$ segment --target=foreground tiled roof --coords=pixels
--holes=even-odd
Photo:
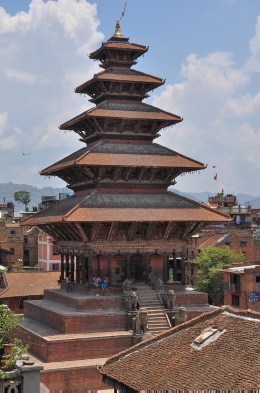
[[[260,387],[259,371],[260,367],[260,314],[252,312],[238,312],[228,307],[224,307],[211,313],[202,315],[147,341],[141,343],[109,359],[101,369],[105,382],[116,388],[129,388],[134,391],[153,392],[207,392],[211,391],[228,392],[256,392]],[[204,330],[209,328],[213,331],[212,336]]]
[[[41,175],[47,175],[64,168],[76,165],[99,165],[128,166],[132,166],[136,167],[138,165],[150,167],[159,167],[182,168],[194,170],[204,169],[205,167],[203,163],[199,162],[160,145],[155,143],[149,144],[106,143],[105,143],[104,141],[98,143],[90,148],[83,148],[48,167],[41,171]]]
[[[73,196],[57,203],[27,219],[23,220],[23,225],[40,225],[50,222],[95,222],[116,221],[125,222],[134,221],[138,222],[143,221],[172,221],[177,222],[181,221],[210,222],[217,222],[228,221],[229,217],[221,213],[213,211],[199,203],[179,195],[171,192],[150,194],[130,193],[101,193],[91,192],[86,196]]]
[[[15,272],[9,273],[7,272],[5,273],[8,285],[8,289],[2,294],[0,292],[0,298],[22,297],[29,296],[43,295],[44,289],[51,288],[57,288],[57,281],[59,278],[61,272]]]

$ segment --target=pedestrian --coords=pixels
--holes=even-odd
[[[66,286],[67,292],[72,292],[72,289],[70,276],[67,276],[66,279]]]

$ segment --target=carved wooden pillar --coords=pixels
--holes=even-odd
[[[79,284],[80,284],[80,258],[77,254],[76,259],[76,283]]]
[[[126,257],[126,277],[127,279],[131,279],[130,274],[130,256],[129,253]]]
[[[163,279],[164,283],[168,283],[167,282],[169,278],[168,275],[169,266],[168,268],[168,254],[163,254]]]
[[[74,260],[74,255],[71,255],[71,282],[75,283],[74,282],[74,273],[75,269]]]
[[[88,263],[88,286],[90,289],[92,284],[91,280],[92,282],[93,270],[93,258],[94,257],[90,256],[88,258],[87,264]]]
[[[173,253],[174,262],[173,267],[173,280],[176,281],[177,281],[177,264],[176,255],[177,254]]]
[[[87,271],[87,269],[88,257],[83,257],[82,260],[82,284],[85,285],[87,281],[86,277]]]
[[[97,255],[96,259],[97,257],[97,274],[98,274],[102,273],[100,271],[100,255]]]
[[[61,280],[64,280],[64,254],[61,254]]]
[[[109,253],[107,257],[108,261],[108,273],[107,273],[110,280],[110,284],[112,284],[111,279],[111,272],[112,274],[111,269],[111,263],[112,257]]]
[[[66,277],[70,276],[69,275],[69,254],[66,254],[65,259],[66,257]]]

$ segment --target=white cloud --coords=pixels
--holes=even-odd
[[[250,56],[246,62],[245,67],[247,70],[251,71],[260,72],[260,16],[258,16],[257,21],[254,37],[250,40]]]
[[[182,83],[166,86],[160,95],[153,97],[153,104],[184,117],[183,122],[177,125],[171,130],[162,132],[162,136],[159,141],[175,150],[179,151],[193,158],[208,164],[208,168],[199,175],[187,175],[178,179],[177,188],[187,191],[191,190],[198,191],[210,189],[214,191],[214,187],[228,189],[236,192],[240,191],[260,194],[260,186],[254,179],[260,166],[260,135],[259,131],[260,117],[260,91],[253,95],[249,91],[253,77],[244,66],[239,69],[236,65],[231,54],[223,52],[216,52],[200,58],[195,53],[188,56],[186,62],[181,68]],[[213,179],[216,172],[219,174],[217,184]]]
[[[70,132],[65,134],[57,128],[60,124],[90,107],[88,99],[74,93],[74,88],[78,85],[91,78],[98,68],[97,64],[88,59],[87,55],[96,48],[103,35],[97,31],[99,23],[96,17],[96,6],[91,4],[86,0],[60,0],[54,1],[32,0],[28,12],[20,12],[13,16],[8,15],[0,6],[0,83],[1,87],[0,96],[1,111],[0,116],[0,165],[6,169],[1,174],[1,181],[11,181],[35,184],[43,184],[43,179],[38,175],[38,171],[84,145],[78,142],[77,134]],[[21,147],[31,155],[24,157],[21,153]],[[32,175],[31,168],[39,168]],[[23,170],[17,169],[21,163]],[[8,155],[3,153],[8,150]],[[30,179],[26,178],[30,173]]]
[[[7,125],[8,117],[8,115],[5,111],[4,113],[0,113],[0,137],[1,135],[4,131]]]
[[[17,81],[18,81],[31,84],[36,83],[43,83],[47,80],[38,75],[26,72],[12,68],[7,67],[3,67],[3,72],[7,79],[14,79]]]

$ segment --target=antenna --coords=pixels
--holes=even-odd
[[[124,7],[120,17],[119,22],[121,21],[125,14],[127,1],[125,1]]]

